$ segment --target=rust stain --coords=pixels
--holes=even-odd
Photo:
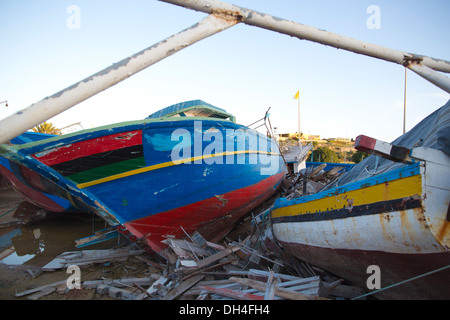
[[[380,225],[382,233],[383,238],[387,241],[393,241],[393,236],[392,232],[393,232],[391,227],[390,224],[392,216],[388,213],[384,213],[386,214],[380,214],[379,217]]]
[[[383,200],[386,200],[391,198],[390,193],[390,187],[389,182],[385,182],[384,185],[384,189],[383,198],[384,196]]]
[[[410,222],[408,218],[407,212],[406,212],[403,210],[401,210],[400,213],[401,227],[402,235],[403,239],[406,239],[406,235],[407,236],[412,239],[414,237],[409,233],[412,231],[412,227]]]
[[[422,65],[423,58],[420,56],[412,55],[414,56],[405,56],[403,60],[403,66],[408,67],[412,64],[414,63],[420,65]]]
[[[221,19],[227,20],[228,21],[232,21],[236,23],[238,23],[244,21],[244,17],[238,12],[240,11],[232,11],[221,9],[216,9],[218,10],[213,10],[215,11],[211,14]]]
[[[449,221],[444,221],[443,225],[442,226],[436,236],[437,240],[442,243],[445,247],[450,248],[450,226]]]

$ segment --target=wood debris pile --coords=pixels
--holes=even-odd
[[[335,167],[327,171],[324,170],[328,164],[324,163],[315,167],[308,167],[295,174],[288,174],[283,184],[283,191],[280,196],[287,198],[288,200],[319,192],[328,185],[336,181],[341,174],[345,172],[345,167]]]
[[[136,244],[107,250],[85,250],[64,253],[36,272],[29,271],[30,275],[34,278],[45,272],[64,269],[74,265],[84,268],[94,265],[115,263],[127,273],[119,278],[103,277],[85,280],[81,274],[79,289],[91,291],[95,299],[109,298],[127,300],[274,300],[282,299],[295,300],[308,300],[346,298],[353,298],[364,293],[362,289],[344,284],[344,280],[336,277],[323,270],[310,265],[286,253],[277,244],[271,233],[269,214],[275,200],[279,197],[290,199],[318,192],[334,181],[345,171],[343,167],[336,167],[328,171],[324,171],[326,163],[313,168],[305,169],[296,174],[289,174],[286,178],[280,192],[267,201],[241,222],[218,243],[208,242],[197,232],[182,239],[168,237],[162,242],[168,247],[159,255],[150,255]],[[38,299],[56,293],[66,295],[75,290],[69,288],[69,283],[64,280],[17,293],[15,297],[26,297],[30,299]],[[131,261],[141,264],[141,270],[130,265]]]
[[[343,285],[342,280],[283,253],[271,238],[268,215],[269,208],[258,215],[246,218],[218,244],[206,241],[198,232],[184,239],[166,238],[163,242],[168,246],[163,253],[165,257],[150,255],[136,245],[106,250],[87,250],[63,253],[39,270],[45,272],[57,270],[65,270],[71,265],[79,266],[81,270],[79,288],[69,288],[70,284],[65,280],[60,281],[21,292],[16,292],[16,297],[26,297],[30,299],[39,299],[51,294],[67,295],[74,294],[78,291],[89,291],[94,299],[151,300],[275,300],[281,299],[300,300],[334,299],[338,296],[347,298],[355,296],[361,291],[354,292],[354,288]],[[87,280],[83,275],[85,268],[114,263],[127,270],[127,274],[119,278],[101,277]],[[130,265],[132,261],[145,267],[140,271]],[[40,274],[29,272],[34,278]]]

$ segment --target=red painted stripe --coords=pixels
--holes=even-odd
[[[234,223],[242,217],[275,193],[274,187],[283,179],[284,173],[283,172],[265,179],[258,183],[248,187],[237,190],[182,207],[125,223],[124,226],[135,236],[140,239],[145,238],[146,242],[154,251],[159,252],[167,246],[160,241],[164,240],[166,235],[172,235],[178,238],[184,238],[185,234],[181,227],[190,235],[197,230],[207,239],[211,241],[217,240],[232,229]]]
[[[46,210],[53,212],[62,212],[66,210],[41,192],[30,187],[21,182],[13,173],[6,168],[0,164],[0,174],[4,175],[4,177],[10,181],[16,191],[24,196],[28,202],[32,203]]]
[[[363,135],[359,135],[355,140],[355,148],[360,151],[367,152],[374,150],[377,140],[373,138]]]
[[[43,152],[34,154],[33,157],[49,166],[100,153],[137,145],[142,144],[142,133],[139,129],[138,131],[133,131],[105,136],[62,146]]]

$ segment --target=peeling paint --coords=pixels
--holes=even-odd
[[[54,147],[45,151],[37,153],[34,155],[38,158],[49,155],[50,154],[56,151],[60,151],[62,149],[66,149],[72,147],[72,144],[67,144],[69,145],[64,145],[56,147]]]
[[[220,195],[215,195],[215,196],[222,204],[224,207],[228,202],[228,201],[224,196]]]
[[[156,192],[154,192],[154,195],[156,195],[160,193],[170,189],[177,186],[178,184],[179,186],[178,182],[177,184],[175,184],[166,188],[160,190]]]

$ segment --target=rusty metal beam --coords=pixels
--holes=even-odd
[[[214,12],[218,12],[242,17],[242,22],[246,24],[263,28],[296,37],[302,40],[308,40],[337,48],[403,65],[406,60],[412,60],[419,61],[424,65],[435,70],[450,73],[450,62],[421,55],[414,54],[377,45],[323,30],[314,27],[283,19],[216,0],[158,0],[169,3],[210,14]]]
[[[410,69],[433,84],[442,89],[448,93],[450,93],[450,79],[446,76],[445,75],[434,70],[424,65],[416,63],[411,63],[405,66]]]
[[[239,17],[233,17],[229,15],[212,14],[202,20],[198,23],[160,42],[116,63],[109,67],[77,83],[18,112],[0,121],[0,145],[6,142],[39,124],[85,100],[106,89],[120,82],[134,74],[196,42],[226,29],[240,22]]]

